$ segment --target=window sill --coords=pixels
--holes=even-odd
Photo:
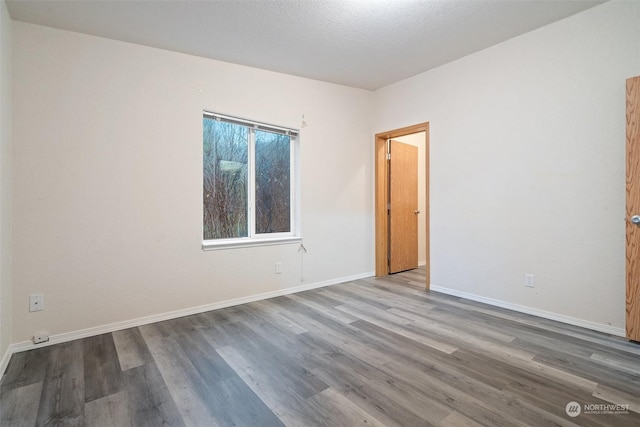
[[[202,248],[205,251],[229,249],[263,246],[270,246],[288,244],[302,243],[302,237],[296,236],[291,237],[270,238],[258,239],[235,240],[207,241],[203,241]]]

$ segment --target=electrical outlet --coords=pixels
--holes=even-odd
[[[49,341],[49,337],[47,332],[45,331],[39,331],[34,334],[33,339],[34,344],[38,344]]]
[[[29,303],[30,301],[29,310],[30,312],[34,312],[43,310],[44,308],[44,303],[43,294],[32,294],[31,293]]]
[[[282,263],[280,262],[276,262],[275,265],[275,274],[281,274],[282,272]]]
[[[535,288],[535,276],[534,274],[526,273],[525,274],[525,287]]]

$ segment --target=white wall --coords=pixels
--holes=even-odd
[[[425,154],[426,146],[426,136],[425,132],[420,132],[396,138],[393,139],[401,142],[418,147],[418,209],[421,212],[418,218],[418,261],[419,265],[426,265],[426,244],[427,240],[426,231],[426,224],[425,215],[427,211],[426,202],[426,158]]]
[[[441,67],[376,91],[374,131],[378,132],[426,121],[430,121],[431,260],[432,286],[520,305],[592,323],[620,331],[625,320],[625,79],[640,74],[640,2],[610,2]],[[536,274],[536,289],[524,288],[524,273]]]
[[[373,133],[430,121],[431,239],[432,285],[450,291],[485,297],[619,329],[624,327],[624,79],[640,73],[640,3],[611,2],[376,92],[365,91],[17,22],[12,25],[2,4],[2,152],[2,253],[0,354],[9,342],[27,341],[36,329],[58,334],[221,301],[364,274],[373,271]],[[302,264],[295,245],[208,252],[201,251],[201,114],[202,108],[297,128],[304,113],[309,127],[302,129],[302,210],[304,242],[309,251]],[[27,313],[28,294],[45,293],[45,311]],[[524,288],[524,273],[535,273],[537,288]],[[8,267],[10,243],[9,224],[13,227],[13,271]],[[13,72],[13,105],[6,96]],[[283,262],[282,275],[272,273],[275,261]],[[13,37],[13,67],[7,42]]]
[[[44,329],[53,335],[282,289],[371,273],[373,269],[373,139],[370,127],[372,96],[371,92],[23,23],[14,21],[14,226],[16,238],[14,244],[14,343],[28,340],[36,330]],[[302,231],[308,252],[304,258],[304,284],[297,245],[289,245],[205,252],[201,251],[202,225],[202,109],[298,128],[304,113],[308,126],[301,130]],[[44,292],[45,311],[27,313],[28,294]],[[283,274],[274,275],[274,262],[282,261]]]
[[[12,278],[11,267],[11,158],[12,132],[12,22],[8,13],[4,0],[0,4],[0,377],[3,372],[3,357],[7,352],[12,336],[11,327],[12,329],[11,282]]]

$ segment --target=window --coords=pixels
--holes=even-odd
[[[203,117],[203,248],[208,249],[265,244],[284,243],[300,240],[296,229],[295,176],[295,163],[297,131],[212,113],[204,112]]]

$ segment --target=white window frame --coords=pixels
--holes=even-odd
[[[248,176],[247,183],[248,187],[247,202],[248,237],[244,237],[207,240],[202,239],[202,250],[213,250],[246,247],[301,243],[302,239],[300,231],[299,176],[298,160],[299,156],[299,130],[287,128],[206,111],[203,111],[203,116],[217,120],[229,122],[248,127]],[[255,201],[256,177],[255,152],[256,130],[285,134],[290,137],[290,170],[289,174],[290,194],[290,231],[275,233],[256,233]],[[204,233],[204,222],[201,231],[201,237]],[[202,209],[204,213],[204,203]]]

